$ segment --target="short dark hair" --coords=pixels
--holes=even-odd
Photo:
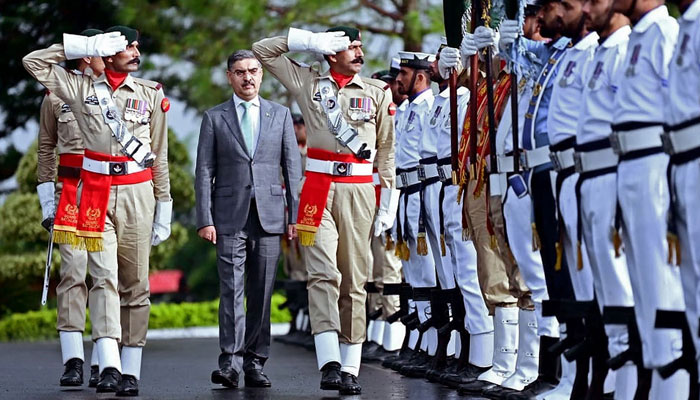
[[[244,50],[236,50],[228,57],[227,62],[227,69],[230,70],[236,62],[241,60],[248,59],[257,59],[252,51],[246,49]],[[262,66],[258,60],[258,64],[262,67]]]

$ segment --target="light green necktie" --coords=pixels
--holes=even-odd
[[[253,126],[251,116],[249,110],[253,103],[244,101],[240,103],[244,109],[243,114],[240,121],[240,127],[249,153],[252,157],[253,151]]]

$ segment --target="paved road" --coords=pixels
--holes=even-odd
[[[270,389],[244,388],[229,390],[210,383],[210,373],[215,368],[219,350],[217,339],[150,340],[144,353],[140,398],[145,399],[324,399],[340,398],[336,391],[322,391],[318,388],[320,376],[316,368],[314,354],[304,349],[273,342],[270,359],[265,369],[273,384]],[[98,394],[86,386],[77,390],[70,390],[59,387],[58,382],[62,370],[59,347],[57,340],[31,343],[0,343],[0,399],[111,399],[115,396]],[[363,387],[363,399],[464,399],[451,390],[423,380],[406,378],[394,372],[376,365],[366,364],[361,368],[360,381]],[[87,378],[89,369],[85,369]]]

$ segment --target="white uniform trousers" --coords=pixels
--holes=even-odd
[[[441,289],[446,290],[455,288],[454,270],[450,250],[446,245],[446,251],[443,257],[440,242],[439,194],[442,183],[436,182],[426,187],[423,194],[425,213],[425,225],[428,242],[434,261],[438,279],[440,283]]]
[[[693,337],[699,366],[700,366],[700,337],[698,333],[700,313],[698,309],[700,302],[700,158],[683,164],[674,166],[672,176],[676,213],[675,217],[681,248],[681,262],[680,271],[686,308],[686,315],[689,323],[690,331]]]
[[[559,337],[559,324],[555,317],[543,317],[542,312],[542,302],[549,299],[545,278],[544,269],[539,251],[533,251],[531,219],[532,213],[532,203],[529,194],[519,198],[510,186],[505,196],[503,210],[509,247],[516,261],[525,282],[532,294],[532,300],[535,305],[536,317],[538,325],[538,336]]]
[[[456,283],[461,292],[466,312],[465,323],[465,328],[470,334],[475,335],[494,331],[493,320],[489,315],[479,284],[477,269],[477,259],[476,250],[472,241],[462,241],[462,205],[457,203],[458,185],[445,186],[443,205],[443,210],[445,229],[445,238],[446,246],[452,259]]]
[[[680,311],[684,310],[684,305],[679,268],[669,265],[666,236],[667,226],[666,220],[669,203],[669,197],[666,174],[668,159],[667,154],[655,154],[649,156],[620,162],[618,166],[618,199],[622,213],[624,232],[623,238],[635,304],[635,313],[643,347],[644,363],[647,368],[654,368],[666,365],[681,356],[682,340],[681,331],[676,329],[655,329],[656,310],[667,310]]]

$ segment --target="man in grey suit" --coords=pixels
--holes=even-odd
[[[272,384],[262,371],[265,362],[269,356],[270,336],[270,302],[280,250],[280,235],[286,234],[290,239],[296,237],[298,197],[301,174],[300,155],[293,128],[292,117],[288,108],[261,98],[258,93],[263,73],[261,65],[250,50],[238,50],[230,56],[227,63],[227,78],[234,91],[232,98],[204,113],[199,137],[195,183],[198,236],[217,245],[217,266],[220,279],[219,334],[221,353],[218,361],[219,369],[212,372],[211,382],[233,388],[237,388],[239,372],[244,371],[246,386],[268,387]],[[244,311],[244,285],[247,298],[247,316]],[[288,213],[285,217],[285,195]]]

